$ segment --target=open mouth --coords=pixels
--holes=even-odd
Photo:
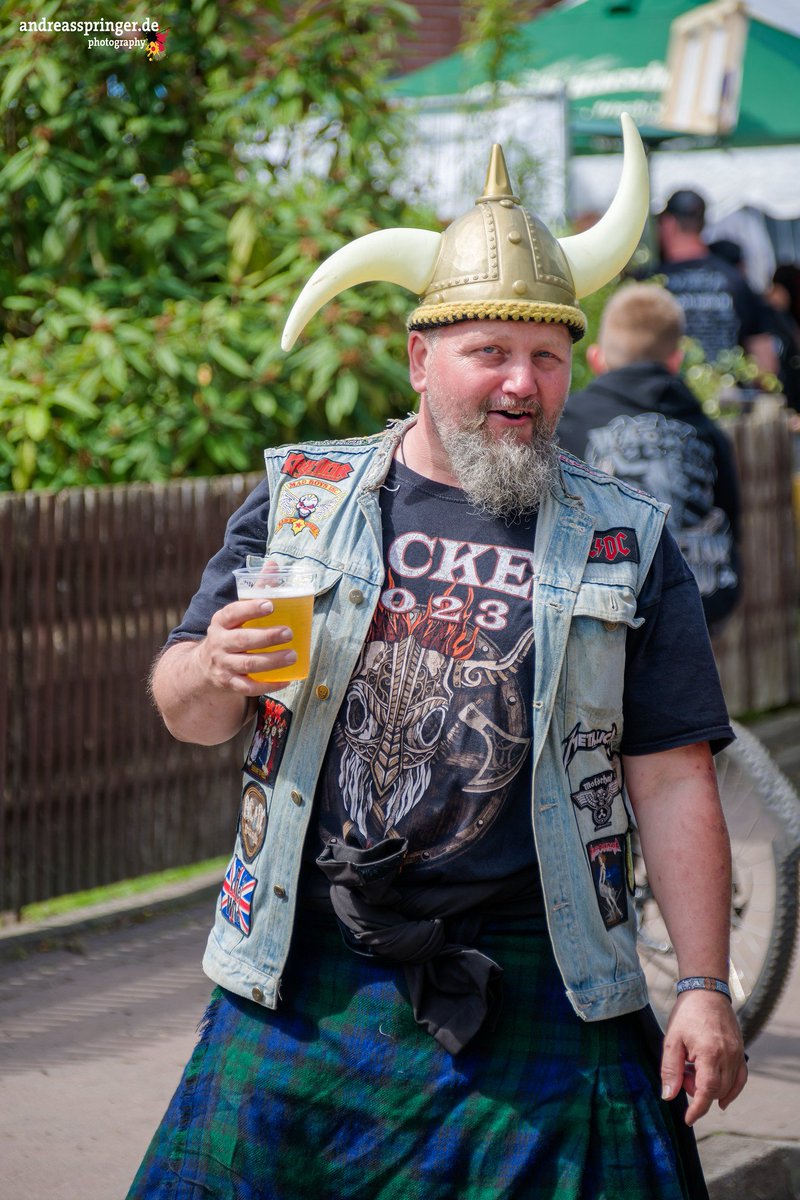
[[[494,409],[489,411],[489,415],[493,415],[512,422],[518,422],[531,418],[532,414],[529,410]]]

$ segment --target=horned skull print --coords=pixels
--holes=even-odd
[[[533,632],[531,618],[532,530],[511,530],[503,523],[487,522],[487,532],[503,539],[474,542],[432,535],[428,527],[394,525],[386,539],[386,583],[337,719],[328,752],[319,811],[320,839],[346,838],[366,847],[389,836],[408,838],[407,868],[448,873],[447,863],[458,856],[460,873],[470,848],[489,836],[501,838],[499,817],[514,794],[517,825],[511,841],[525,844],[529,862],[533,852],[530,827],[530,793],[523,767],[529,763]],[[492,869],[490,856],[480,869]]]

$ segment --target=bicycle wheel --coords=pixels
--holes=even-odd
[[[737,740],[716,758],[721,798],[731,840],[733,872],[731,927],[731,990],[745,1041],[751,1041],[771,1015],[789,973],[798,928],[798,846],[800,842],[800,797],[761,744],[749,731],[736,724]],[[639,917],[639,953],[648,982],[651,1004],[663,1028],[674,1001],[677,972],[676,957],[659,910],[648,884],[642,855],[635,853],[636,904]]]

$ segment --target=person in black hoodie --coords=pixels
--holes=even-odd
[[[559,443],[570,453],[671,505],[668,523],[698,581],[711,636],[717,635],[740,598],[740,498],[738,476],[732,446],[726,434],[704,413],[697,399],[679,376],[685,320],[682,307],[666,289],[653,283],[634,283],[622,287],[610,298],[602,316],[598,342],[587,348],[587,362],[597,378],[569,400],[558,428]]]

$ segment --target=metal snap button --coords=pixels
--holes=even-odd
[[[316,687],[315,692],[318,699],[323,700],[327,699],[330,694],[330,690],[327,685],[321,684]]]
[[[301,793],[296,790],[292,790],[290,794],[291,799],[295,805],[300,806],[303,804],[303,798]]]
[[[253,987],[251,993],[253,1000],[260,1003],[264,1001],[264,994],[262,990],[258,987]]]
[[[286,891],[280,884],[275,884],[273,887],[273,892],[277,897],[282,899],[286,897]]]

